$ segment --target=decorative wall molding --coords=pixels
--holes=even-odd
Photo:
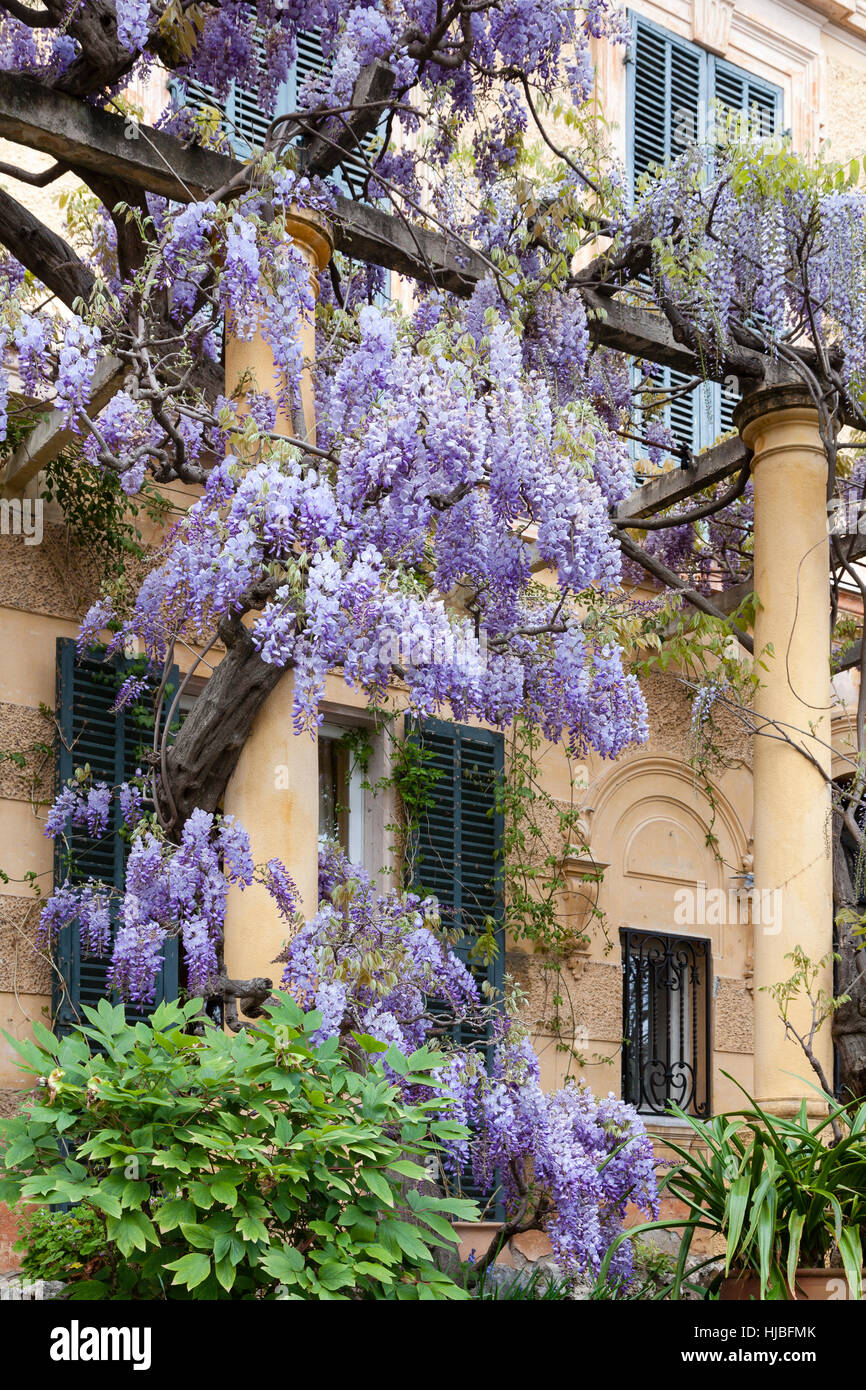
[[[723,57],[727,54],[730,36],[731,20],[735,6],[735,0],[694,0],[691,23],[691,37],[694,42]]]
[[[731,21],[728,58],[739,65],[782,84],[784,92],[783,120],[785,128],[790,129],[795,149],[802,153],[816,151],[821,138],[824,91],[823,86],[824,59],[821,49],[821,35],[824,25],[821,20],[806,20],[783,5],[767,4],[755,11],[734,10]]]

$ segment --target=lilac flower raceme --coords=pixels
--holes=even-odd
[[[653,1147],[635,1110],[612,1096],[597,1098],[584,1086],[572,1082],[550,1094],[541,1090],[539,1064],[526,1031],[516,1020],[500,1014],[495,1025],[493,1064],[488,1073],[481,1052],[449,1044],[437,1080],[447,1118],[470,1127],[470,1138],[456,1140],[445,1159],[452,1175],[470,1163],[476,1184],[486,1191],[499,1181],[507,1211],[534,1210],[551,1240],[556,1259],[565,1272],[597,1273],[609,1245],[623,1231],[628,1203],[652,1218],[659,1214]],[[331,845],[320,856],[321,897],[318,914],[291,937],[280,959],[285,963],[283,985],[303,1007],[316,1009],[321,1019],[313,1035],[317,1041],[363,1032],[406,1053],[442,1032],[443,1021],[466,1019],[483,1028],[477,988],[470,972],[439,934],[436,905],[408,895],[376,893],[367,874]],[[614,1284],[628,1283],[634,1266],[631,1245],[623,1240],[612,1255],[609,1277]]]
[[[59,929],[75,918],[80,924],[82,949],[89,954],[113,954],[109,982],[133,1003],[145,1004],[153,999],[156,979],[162,964],[162,948],[168,936],[180,937],[191,991],[207,994],[218,974],[218,949],[223,931],[228,884],[248,885],[253,881],[254,869],[248,837],[236,820],[196,810],[185,822],[178,845],[159,836],[143,815],[142,793],[136,783],[124,783],[114,790],[103,784],[72,783],[62,790],[46,820],[46,833],[54,837],[64,834],[69,823],[96,838],[106,832],[115,797],[123,822],[133,831],[123,890],[92,880],[80,883],[67,878],[44,904],[40,921],[43,938],[50,941]]]

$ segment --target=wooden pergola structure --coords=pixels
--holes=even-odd
[[[756,1097],[784,1114],[815,1093],[809,1083],[790,1074],[803,1066],[787,1045],[775,1004],[763,989],[791,974],[784,956],[797,944],[816,962],[832,949],[833,920],[830,786],[829,543],[826,502],[828,468],[816,408],[800,382],[760,352],[738,347],[735,358],[718,365],[719,380],[734,371],[747,390],[737,413],[739,434],[638,488],[616,509],[612,519],[624,553],[705,613],[727,618],[753,588],[760,601],[753,637],[736,630],[743,645],[761,654],[772,648],[754,709],[761,737],[755,739],[754,788],[755,889],[782,892],[781,920],[754,929]],[[126,184],[182,202],[229,196],[247,186],[248,165],[99,109],[17,75],[0,75],[0,137],[52,156],[60,167],[112,175]],[[749,469],[755,485],[755,567],[753,580],[706,598],[648,554],[626,532],[641,522]],[[354,260],[374,264],[465,297],[489,270],[486,258],[441,232],[340,196],[333,217],[333,245]],[[667,318],[616,298],[617,283],[601,284],[591,270],[575,277],[595,343],[700,377],[703,368]],[[326,174],[376,125],[390,81],[375,64],[361,76],[356,93],[358,110],[342,121],[338,138],[306,127],[304,145],[306,171]],[[49,413],[7,461],[4,482],[8,494],[19,493],[71,438],[58,412]],[[27,227],[27,213],[0,190],[0,217],[25,219],[14,254],[40,277],[65,275],[61,251],[42,224]],[[103,362],[95,380],[89,411],[97,413],[121,384],[125,370],[120,362]],[[266,704],[256,724],[255,737],[271,737],[276,726]],[[866,553],[866,537],[854,537],[846,544],[849,562]],[[820,1035],[815,1047],[830,1075],[830,1039]],[[852,650],[844,664],[853,665],[860,653]],[[828,964],[821,983],[832,988]]]

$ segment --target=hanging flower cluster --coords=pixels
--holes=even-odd
[[[86,621],[81,642],[92,640],[110,619],[118,622],[110,651],[137,636],[157,664],[186,625],[198,630],[245,609],[257,592],[254,640],[266,661],[293,668],[296,727],[315,724],[327,672],[336,667],[373,700],[383,699],[396,672],[406,681],[414,710],[427,715],[447,702],[457,718],[479,717],[503,726],[528,704],[549,736],[611,756],[646,736],[645,707],[635,680],[625,674],[613,642],[585,640],[580,628],[579,595],[589,588],[608,593],[618,585],[621,564],[608,519],[608,503],[622,494],[625,470],[612,430],[590,401],[557,406],[545,375],[524,369],[524,343],[515,327],[498,317],[478,344],[460,329],[460,309],[422,335],[399,317],[369,305],[359,313],[357,343],[350,344],[321,389],[317,452],[311,455],[300,441],[280,442],[266,433],[268,425],[224,402],[218,429],[237,450],[207,472],[204,495],[178,523],[160,563],[147,575],[126,615],[101,600]],[[121,391],[99,419],[99,444],[86,444],[96,458],[103,446],[123,454],[128,480],[149,446],[140,440],[142,407]],[[554,590],[534,582],[529,531],[536,554],[558,577]],[[190,419],[185,426],[189,457],[204,446]],[[602,460],[603,487],[592,478],[593,458]]]
[[[232,816],[215,816],[196,808],[185,822],[178,845],[167,841],[143,810],[140,788],[134,783],[123,783],[115,789],[81,778],[64,787],[46,819],[45,833],[53,838],[73,836],[76,828],[96,839],[123,826],[131,835],[123,891],[93,879],[82,882],[80,876],[71,872],[46,901],[39,920],[43,940],[51,944],[59,931],[75,921],[80,929],[82,949],[88,955],[111,956],[109,984],[136,1005],[152,1002],[168,938],[179,937],[183,948],[189,991],[207,996],[218,980],[218,954],[224,926],[228,884],[250,885],[254,868],[247,835]]]
[[[525,1029],[514,1019],[496,1013],[492,1068],[486,1071],[483,1051],[451,1045],[437,1081],[450,1118],[470,1127],[470,1135],[447,1156],[453,1172],[468,1163],[482,1192],[500,1185],[507,1212],[544,1227],[563,1271],[597,1273],[610,1243],[622,1232],[629,1202],[650,1217],[659,1215],[653,1146],[635,1109],[611,1096],[597,1100],[586,1087],[571,1083],[548,1095],[541,1089],[539,1065]],[[439,922],[435,899],[421,903],[414,895],[376,894],[365,871],[348,863],[342,853],[330,846],[320,859],[321,903],[318,914],[294,935],[285,949],[283,985],[304,1008],[315,1008],[322,1017],[314,1038],[340,1037],[348,1041],[358,1031],[407,1054],[444,1030],[445,1034],[459,1022],[483,1033],[484,1020],[473,975],[438,933]],[[609,1278],[615,1283],[628,1282],[634,1269],[630,1243],[623,1240],[612,1255]]]
[[[421,1046],[435,1025],[436,1009],[452,1022],[478,1018],[479,994],[473,975],[438,934],[439,916],[435,899],[420,900],[416,894],[378,893],[363,867],[350,864],[340,849],[330,844],[320,854],[320,903],[317,915],[293,934],[280,959],[286,964],[281,983],[303,1008],[320,1010],[323,1019],[315,1037],[342,1036],[349,1039],[354,1031],[367,1034],[408,1054]]]
[[[453,1102],[453,1117],[469,1125],[471,1138],[460,1158],[469,1161],[475,1183],[485,1192],[500,1184],[507,1212],[527,1219],[536,1213],[548,1234],[559,1266],[569,1272],[597,1273],[608,1247],[623,1229],[628,1203],[652,1219],[659,1216],[653,1145],[636,1110],[612,1096],[597,1099],[585,1085],[572,1081],[550,1094],[542,1091],[538,1059],[524,1027],[506,1015],[497,1019],[492,1067],[487,1070],[481,1053],[469,1050],[455,1052],[441,1078],[444,1092]],[[609,1279],[627,1284],[633,1273],[632,1243],[622,1240],[611,1256]]]

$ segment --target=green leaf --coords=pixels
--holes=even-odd
[[[289,1284],[296,1282],[299,1274],[304,1270],[305,1264],[303,1257],[300,1252],[290,1245],[285,1247],[271,1247],[262,1259],[261,1264],[277,1281]]]
[[[394,1195],[391,1187],[382,1173],[378,1169],[362,1168],[359,1177],[365,1183],[373,1194],[389,1207],[394,1206]]]
[[[244,1215],[238,1220],[237,1227],[238,1232],[244,1240],[255,1243],[268,1238],[267,1229],[262,1221],[248,1215]]]
[[[806,1218],[804,1213],[795,1211],[790,1214],[788,1225],[789,1241],[789,1247],[786,1273],[788,1286],[793,1296],[795,1285],[796,1271],[799,1261],[799,1256],[802,1234]]]
[[[122,1255],[129,1256],[134,1248],[146,1252],[148,1244],[158,1244],[158,1239],[151,1220],[141,1211],[123,1211],[119,1219],[109,1217],[107,1225],[107,1235],[116,1242],[118,1249]]]
[[[173,1198],[164,1203],[156,1213],[156,1222],[162,1232],[166,1232],[173,1229],[186,1222],[195,1221],[195,1208],[192,1202],[184,1199]]]
[[[228,1182],[223,1180],[219,1180],[211,1184],[211,1190],[215,1199],[219,1202],[227,1206],[233,1207],[237,1201],[237,1190],[235,1186]]]
[[[25,1135],[15,1139],[5,1152],[4,1159],[6,1168],[12,1168],[35,1155],[36,1148],[29,1136]]]
[[[853,1299],[860,1300],[862,1295],[862,1252],[860,1232],[858,1227],[845,1226],[839,1240],[839,1247]]]
[[[737,1177],[731,1185],[728,1200],[728,1228],[726,1248],[725,1276],[729,1273],[731,1267],[739,1252],[739,1241],[748,1205],[751,1185],[748,1173]]]
[[[200,1253],[189,1253],[178,1260],[165,1265],[166,1269],[175,1271],[175,1277],[173,1281],[175,1285],[181,1284],[190,1289],[195,1288],[209,1277],[211,1266],[210,1256]]]
[[[215,1266],[215,1273],[218,1281],[227,1292],[231,1290],[234,1284],[236,1276],[236,1270],[235,1266],[227,1256],[218,1261]]]
[[[392,1171],[407,1177],[418,1180],[424,1180],[428,1178],[427,1170],[422,1166],[412,1161],[400,1159],[390,1163],[388,1166],[388,1172]]]
[[[393,1044],[388,1047],[385,1056],[385,1060],[394,1072],[403,1077],[407,1076],[409,1071],[409,1063],[403,1054]]]
[[[372,1054],[386,1052],[388,1051],[388,1045],[366,1034],[353,1032],[352,1037],[365,1052]]]

